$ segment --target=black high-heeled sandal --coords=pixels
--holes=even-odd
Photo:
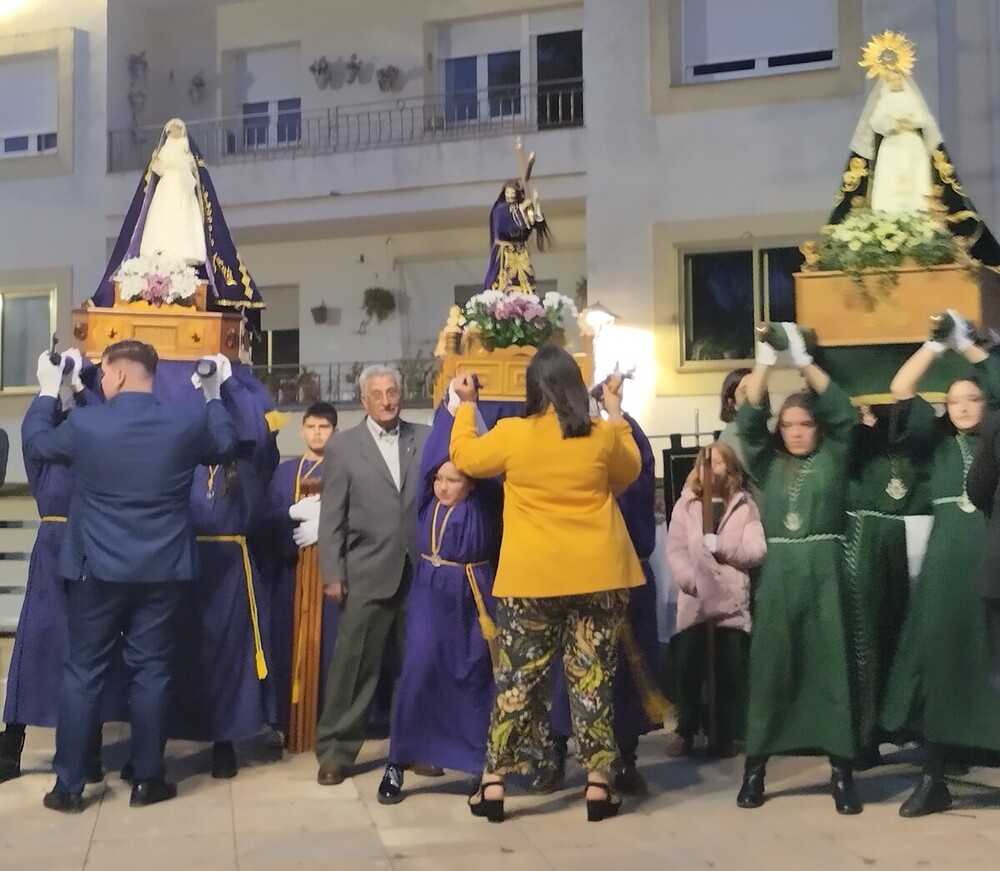
[[[588,822],[595,822],[614,817],[618,814],[622,803],[620,796],[616,802],[613,793],[609,784],[588,780],[584,796],[591,787],[603,790],[606,794],[605,798],[595,800],[590,798],[586,799]]]
[[[494,786],[503,788],[503,781],[481,782],[475,793],[468,800],[470,811],[473,816],[485,818],[492,823],[499,823],[505,820],[504,804],[504,798],[496,799],[485,799],[485,790]],[[479,800],[475,803],[471,800],[477,796]]]

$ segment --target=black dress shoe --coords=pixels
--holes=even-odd
[[[633,764],[624,767],[614,778],[614,790],[621,795],[640,797],[649,795],[648,786],[643,776]]]
[[[764,800],[764,790],[765,766],[761,765],[745,769],[742,785],[737,798],[737,805],[742,808],[751,809],[762,807]]]
[[[844,815],[853,815],[860,814],[863,810],[863,806],[857,794],[853,780],[852,769],[848,765],[834,764],[832,768],[831,783],[831,792],[838,813]]]
[[[84,809],[84,805],[82,794],[72,794],[56,789],[54,789],[43,797],[43,806],[48,809],[64,813],[81,813]]]
[[[174,798],[177,794],[177,788],[175,784],[169,783],[160,778],[133,783],[130,800],[130,807],[140,807],[154,804]]]
[[[425,777],[443,777],[445,773],[443,769],[437,766],[421,764],[412,764],[409,768],[415,775]]]
[[[899,816],[907,818],[919,817],[948,810],[952,805],[952,798],[946,784],[943,780],[934,778],[924,775],[920,783],[899,809]]]
[[[390,763],[386,767],[377,792],[378,803],[385,805],[392,805],[397,804],[403,800],[402,788],[404,777],[403,769],[399,766]]]
[[[212,756],[211,776],[216,779],[227,779],[235,777],[238,773],[238,769],[234,747],[231,742],[218,742],[213,745]]]
[[[0,734],[0,783],[19,777],[21,773],[20,761],[25,739],[25,733],[23,728],[13,728],[9,727]]]

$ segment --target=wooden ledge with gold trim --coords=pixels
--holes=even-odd
[[[85,357],[98,361],[107,345],[125,339],[137,339],[153,346],[162,360],[194,360],[207,355],[222,353],[235,362],[239,360],[243,316],[234,312],[210,312],[205,310],[207,284],[200,283],[193,306],[170,304],[154,306],[145,301],[122,301],[116,287],[116,300],[114,308],[90,307],[74,309],[72,313],[72,331],[74,343]]]
[[[480,383],[480,399],[488,401],[506,401],[523,402],[525,398],[525,380],[527,367],[538,349],[532,346],[512,346],[489,351],[483,348],[470,348],[468,353],[446,353],[442,359],[442,368],[434,388],[434,399],[435,407],[443,399],[452,378],[465,374],[476,374]],[[593,357],[588,353],[578,353],[573,355],[579,366],[585,382],[588,386],[593,379],[594,370]]]
[[[1000,329],[1000,274],[983,266],[971,271],[963,265],[951,264],[924,268],[915,265],[866,273],[863,279],[867,293],[863,294],[849,276],[839,271],[811,271],[795,273],[796,322],[815,328],[820,343],[825,346],[854,346],[917,343],[927,339],[930,316],[952,307],[979,327]],[[894,276],[898,281],[887,280],[888,275]]]

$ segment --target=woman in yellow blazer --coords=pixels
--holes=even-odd
[[[478,437],[475,419],[476,390],[471,375],[461,378],[455,390],[463,401],[456,415],[450,445],[451,460],[459,470],[473,477],[505,476],[502,544],[494,589],[500,655],[496,679],[497,700],[491,718],[486,767],[479,792],[470,799],[472,813],[497,822],[503,819],[503,775],[528,772],[536,768],[547,745],[549,674],[555,652],[562,651],[579,760],[588,772],[587,815],[592,822],[615,815],[621,803],[609,786],[609,773],[618,757],[612,731],[612,690],[618,638],[628,599],[628,588],[642,586],[644,578],[612,489],[629,485],[640,473],[640,454],[621,411],[621,379],[617,377],[603,388],[608,421],[590,417],[588,393],[575,360],[559,347],[539,349],[527,370],[525,417],[503,419],[485,435]]]

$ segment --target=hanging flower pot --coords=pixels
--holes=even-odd
[[[396,309],[396,302],[394,294],[385,288],[377,287],[370,287],[364,291],[362,307],[369,319],[374,318],[379,322],[385,321]]]
[[[321,304],[310,309],[311,315],[315,324],[323,324],[327,322],[329,309],[324,303]]]

